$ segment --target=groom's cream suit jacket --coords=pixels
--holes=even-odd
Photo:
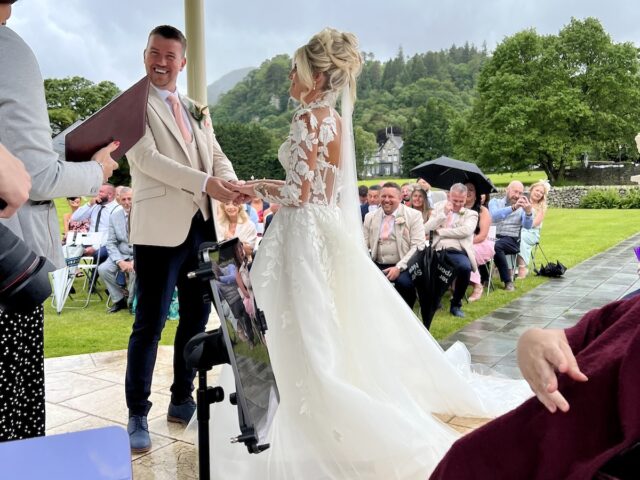
[[[220,177],[226,180],[237,180],[232,165],[221,149],[215,137],[210,118],[206,113],[199,122],[192,115],[196,104],[188,97],[180,95],[180,101],[186,109],[193,132],[193,138],[200,158],[190,158],[187,147],[171,112],[154,87],[150,86],[147,110],[148,115],[146,132],[140,141],[127,152],[134,193],[131,214],[130,243],[140,245],[177,246],[187,238],[192,219],[198,208],[197,202],[203,198],[202,190],[208,175]],[[211,213],[215,214],[215,207],[211,204]]]
[[[394,232],[400,258],[400,260],[395,266],[404,271],[407,267],[407,263],[417,248],[425,243],[426,238],[422,215],[418,210],[410,208],[400,203],[396,212],[396,218],[394,222]],[[375,212],[371,212],[366,214],[363,227],[364,231],[365,242],[371,253],[371,259],[376,260],[379,241],[381,225],[384,213],[382,208],[378,208]]]

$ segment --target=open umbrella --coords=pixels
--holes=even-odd
[[[413,168],[411,172],[417,176],[426,180],[434,187],[448,190],[454,183],[464,183],[468,181],[472,182],[476,187],[478,193],[492,193],[497,191],[491,181],[480,169],[476,164],[453,159],[445,156],[442,156],[434,160],[427,161]]]
[[[454,275],[454,270],[453,265],[448,261],[445,250],[435,251],[431,245],[433,244],[433,237],[430,242],[424,249],[416,251],[407,264],[407,269],[410,274],[418,296],[423,324],[429,329],[441,298],[453,281]]]

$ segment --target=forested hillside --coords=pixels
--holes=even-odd
[[[464,111],[471,107],[474,90],[480,70],[488,58],[487,51],[465,43],[462,47],[453,46],[448,50],[419,54],[406,58],[401,48],[395,58],[382,62],[375,59],[373,54],[365,53],[365,62],[358,86],[358,96],[354,116],[354,128],[358,153],[367,153],[376,146],[376,132],[393,125],[406,135],[408,152],[420,148],[412,145],[411,134],[428,128],[427,124],[446,124],[445,130]],[[211,110],[215,127],[231,123],[237,124],[254,123],[266,129],[276,141],[271,147],[275,153],[277,141],[285,138],[294,106],[289,97],[289,83],[288,76],[291,66],[291,58],[287,55],[279,55],[266,61],[228,92],[220,97],[218,104]],[[419,159],[406,162],[407,169],[414,165]],[[444,117],[435,122],[433,115]],[[221,143],[225,149],[225,138],[220,138]],[[234,132],[238,134],[238,125],[234,125]],[[259,177],[264,172],[256,172]]]

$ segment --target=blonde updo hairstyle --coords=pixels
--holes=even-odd
[[[305,97],[315,89],[313,75],[319,72],[324,74],[326,79],[324,90],[338,92],[349,84],[352,101],[356,99],[356,80],[362,68],[363,59],[360,53],[356,36],[352,33],[342,32],[332,28],[326,28],[312,37],[308,43],[296,50],[293,58],[297,73],[298,80],[303,88],[301,98]]]

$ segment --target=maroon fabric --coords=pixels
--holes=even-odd
[[[461,438],[452,447],[431,476],[431,480],[500,479],[558,479],[579,480],[590,479],[612,457],[640,440],[640,296],[632,299],[611,303],[601,309],[590,312],[575,326],[565,331],[581,370],[590,378],[587,383],[576,382],[564,375],[559,376],[559,388],[570,404],[570,412],[552,414],[534,397],[519,407]]]

